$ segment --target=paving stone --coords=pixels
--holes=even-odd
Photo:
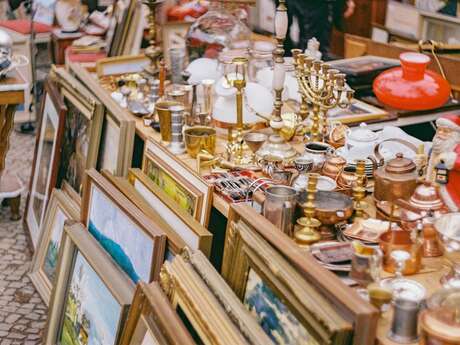
[[[11,221],[9,207],[0,207],[0,345],[41,345],[42,336],[47,316],[47,309],[28,277],[31,263],[31,255],[29,250],[26,236],[22,224],[22,219],[15,222]],[[34,136],[21,134],[13,131],[10,142],[10,149],[7,156],[6,167],[9,171],[16,172],[26,187],[29,183],[29,175],[31,171],[35,140]],[[21,203],[21,213],[23,216],[27,193],[23,192]]]

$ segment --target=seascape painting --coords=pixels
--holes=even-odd
[[[129,277],[136,283],[140,280],[147,282],[151,282],[151,269],[153,254],[153,240],[148,237],[139,226],[138,226],[112,201],[95,185],[91,185],[89,210],[88,215],[88,227],[89,231]]]
[[[61,236],[64,228],[64,223],[68,218],[58,206],[51,225],[50,237],[43,265],[43,269],[47,277],[52,284],[55,278],[57,265],[58,256],[60,245]]]
[[[244,298],[244,304],[257,320],[267,335],[272,339],[275,344],[282,345],[320,345],[308,332],[304,327],[290,311],[287,307],[276,295],[270,287],[266,285],[257,273],[252,269],[250,269],[247,282]]]
[[[196,211],[197,199],[191,192],[187,191],[184,187],[177,183],[175,179],[153,162],[151,159],[147,158],[145,161],[145,172],[148,177],[157,185],[169,196],[184,210],[191,215],[195,217]]]
[[[76,192],[81,193],[83,178],[87,160],[91,133],[91,123],[73,104],[67,101],[66,104],[68,111],[66,115],[62,144],[61,160],[59,169],[57,186],[60,187],[64,180],[68,182]]]
[[[121,307],[109,290],[96,273],[81,254],[77,253],[73,270],[71,276],[64,309],[65,311],[60,337],[60,345],[114,345],[117,337],[117,329],[119,324],[121,313]]]

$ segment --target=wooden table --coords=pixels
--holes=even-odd
[[[9,148],[9,140],[14,123],[14,116],[17,105],[24,103],[24,93],[27,88],[27,84],[16,71],[12,71],[6,78],[0,80],[0,199],[7,200],[11,210],[11,219],[16,220],[20,219],[19,209],[20,203],[20,197],[21,193],[24,188],[18,177],[5,170],[6,158]]]

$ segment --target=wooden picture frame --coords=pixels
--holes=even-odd
[[[208,230],[189,214],[185,211],[177,206],[173,199],[171,198],[146,175],[139,169],[131,168],[128,173],[128,181],[133,187],[147,202],[152,209],[162,217],[165,222],[171,226],[174,230],[185,242],[188,247],[194,250],[201,250],[209,258],[212,245],[213,235]]]
[[[97,163],[104,116],[104,107],[86,88],[86,87],[68,72],[62,68],[52,68],[61,87],[61,92],[68,110],[66,114],[61,145],[61,157],[57,174],[56,185],[59,189],[64,181],[67,181],[78,194],[81,194],[82,190],[84,174],[85,170],[97,167]]]
[[[175,255],[179,255],[186,247],[186,243],[176,232],[171,225],[164,221],[163,217],[155,211],[136,189],[124,178],[115,176],[107,171],[103,170],[101,173],[106,178],[141,211],[161,228],[165,233],[167,237],[167,251],[165,255],[165,259],[168,260],[172,259]]]
[[[77,193],[75,191],[66,181],[63,181],[61,188],[62,192],[64,192],[80,209],[81,205],[81,196]]]
[[[186,35],[189,29],[192,24],[191,22],[165,22],[161,27],[161,31],[163,48],[163,52],[164,60],[168,69],[172,66],[171,65],[169,50],[173,48],[179,48],[186,49]]]
[[[312,281],[307,280],[274,248],[251,225],[248,219],[242,217],[238,219],[230,218],[227,229],[222,275],[232,289],[243,303],[258,320],[260,324],[264,324],[268,335],[272,334],[283,338],[285,343],[290,343],[295,340],[299,343],[326,344],[341,345],[349,344],[352,338],[353,323],[348,321],[338,312],[337,307],[326,298]],[[269,315],[280,322],[266,322],[264,314]],[[269,226],[268,231],[282,233],[273,226]],[[253,210],[252,217],[257,214]],[[321,275],[316,278],[321,280]]]
[[[95,76],[92,76],[90,72],[79,63],[74,63],[70,62],[68,66],[71,73],[91,90],[93,96],[99,100],[105,107],[105,113],[103,126],[101,136],[101,141],[97,166],[98,170],[106,169],[118,176],[126,176],[128,168],[130,167],[134,148],[135,126],[135,121],[129,113],[118,105],[111,97],[109,93],[101,86]]]
[[[201,278],[191,265],[183,256],[176,256],[171,263],[166,261],[162,268],[160,278],[160,284],[163,290],[182,321],[186,326],[196,343],[208,345],[226,345],[230,344],[235,345],[250,344],[227,313],[224,306],[217,299],[207,287],[206,283]]]
[[[126,41],[126,37],[130,28],[133,24],[132,19],[133,21],[134,10],[136,6],[137,1],[133,0],[119,0],[114,2],[114,8],[111,20],[109,27],[113,31],[112,38],[108,37],[107,42],[108,50],[108,56],[115,56],[122,55],[124,49],[124,45]]]
[[[387,118],[389,115],[389,113],[383,109],[374,106],[364,102],[357,99],[353,99],[351,103],[348,107],[344,109],[337,107],[328,111],[328,118],[332,121],[337,121],[344,124],[353,124]]]
[[[120,267],[136,283],[140,280],[149,282],[157,279],[165,256],[166,236],[164,232],[159,226],[143,213],[108,180],[95,170],[91,169],[86,172],[85,185],[81,210],[81,221]]]
[[[55,188],[52,192],[44,220],[39,242],[33,258],[29,277],[47,306],[49,305],[50,297],[56,273],[58,255],[65,221],[69,220],[78,221],[80,217],[80,208],[66,193]]]
[[[109,324],[113,328],[113,342],[109,341],[107,334],[103,341],[104,345],[116,345],[120,337],[128,309],[134,294],[135,286],[113,261],[97,242],[80,223],[74,223],[65,226],[59,256],[59,263],[55,286],[52,293],[46,330],[43,343],[47,345],[54,345],[60,343],[60,337],[67,337],[78,336],[88,338],[89,334],[88,328],[94,332],[94,327],[98,327],[106,312],[111,313],[110,317],[116,319]],[[77,323],[81,326],[78,335],[68,329]],[[76,292],[80,290],[90,296],[84,296],[84,301],[78,300],[83,297]],[[90,294],[96,291],[92,286],[97,286],[97,297]],[[79,311],[81,316],[72,318]],[[91,307],[92,313],[88,312]]]
[[[279,230],[265,218],[247,205],[232,205],[228,219],[222,274],[229,284],[237,290],[237,294],[242,294],[237,277],[242,271],[243,263],[235,263],[235,258],[242,257],[241,251],[246,249],[246,244],[242,239],[237,224],[243,224],[246,233],[250,234],[251,238],[257,237],[260,243],[267,243],[287,260],[303,279],[323,295],[340,315],[353,325],[353,345],[367,345],[375,342],[379,315],[378,311],[372,305],[365,301],[352,289],[346,285],[335,275],[319,265],[311,255],[298,247],[293,240]]]
[[[137,286],[134,298],[130,308],[126,324],[119,345],[138,345],[147,344],[170,345],[194,345],[196,344],[177,314],[170,304],[166,296],[157,282],[149,284],[140,282]],[[145,340],[150,338],[154,341],[149,342]]]
[[[61,150],[60,150],[66,112],[66,108],[58,87],[49,77],[45,82],[45,92],[42,99],[41,108],[40,124],[37,132],[35,149],[29,186],[29,193],[27,199],[23,223],[27,231],[29,239],[30,246],[33,252],[38,244],[41,226],[45,213],[48,199],[56,183]],[[50,132],[52,130],[52,136],[50,141],[51,145],[47,151],[49,156],[42,160],[44,147]],[[37,191],[38,184],[42,186],[41,192]],[[36,196],[40,205],[36,206],[35,203]],[[46,170],[42,165],[47,166]]]
[[[237,326],[240,331],[252,345],[264,345],[273,343],[265,333],[256,320],[248,311],[222,277],[215,269],[209,261],[201,252],[189,250],[183,257],[188,261],[195,271],[206,284],[209,290],[225,308],[227,314]]]
[[[96,62],[96,73],[98,78],[106,76],[133,73],[139,73],[143,71],[143,69],[151,64],[151,61],[144,55],[128,55],[126,56],[120,56],[105,58],[101,59]]]
[[[150,139],[145,141],[144,156],[143,158],[142,171],[151,178],[149,171],[149,164],[159,170],[161,174],[164,174],[169,180],[174,181],[174,190],[172,194],[176,193],[179,188],[188,198],[194,202],[194,208],[191,213],[203,226],[207,227],[209,220],[212,204],[213,190],[213,186],[207,183],[203,178],[184,163],[179,160],[166,149],[154,141]],[[174,198],[175,197],[166,191],[168,195]]]

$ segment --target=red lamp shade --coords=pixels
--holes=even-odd
[[[405,52],[400,55],[401,67],[393,68],[381,73],[374,81],[373,86],[374,93],[380,102],[393,108],[405,110],[430,110],[441,106],[445,104],[449,98],[451,89],[449,83],[443,77],[436,73],[426,69],[431,59],[426,55],[413,52]]]

